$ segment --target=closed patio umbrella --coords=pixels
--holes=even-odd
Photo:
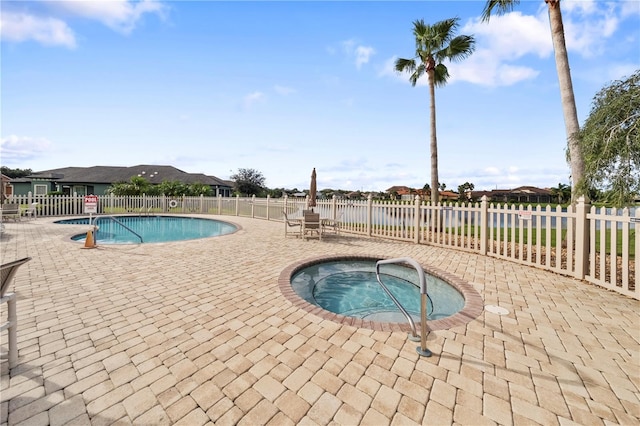
[[[309,195],[309,207],[315,207],[316,205],[317,188],[316,177],[316,171],[314,167],[311,175],[311,179]]]

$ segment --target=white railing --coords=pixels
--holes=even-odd
[[[314,208],[324,218],[341,219],[341,232],[452,248],[507,260],[575,277],[640,300],[640,286],[636,285],[640,268],[640,242],[638,209],[615,210],[592,207],[581,198],[576,205],[565,208],[548,206],[523,206],[491,204],[485,198],[479,203],[446,203],[434,205],[417,198],[413,201],[375,201],[371,198],[363,200],[321,199]],[[116,196],[99,196],[98,214],[185,214],[192,213],[250,217],[260,219],[283,221],[283,209],[291,217],[301,216],[302,210],[307,208],[309,201],[301,198],[212,197]],[[36,216],[72,216],[84,214],[84,196],[34,196],[30,194],[26,196],[13,196],[7,202],[18,203],[25,208],[34,202],[38,203]]]

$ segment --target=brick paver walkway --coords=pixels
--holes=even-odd
[[[390,241],[344,236],[305,241],[285,237],[282,223],[225,216],[243,228],[233,235],[194,241],[85,249],[65,239],[75,231],[86,232],[86,225],[55,225],[47,218],[6,224],[0,240],[2,263],[29,255],[34,259],[20,268],[15,281],[19,321],[19,365],[9,373],[6,359],[1,362],[0,424],[141,424],[342,425],[429,424],[563,424],[636,424],[640,423],[640,302],[560,275],[468,253]],[[428,347],[435,354],[430,358],[419,357],[405,333],[378,331],[338,324],[295,307],[278,289],[278,276],[289,264],[317,256],[342,254],[413,258],[471,282],[487,304],[506,308],[510,314],[501,316],[487,311],[465,325],[429,333]],[[1,342],[6,347],[6,331]]]

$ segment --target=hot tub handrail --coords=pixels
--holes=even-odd
[[[398,264],[403,263],[408,264],[414,267],[418,274],[420,284],[421,302],[421,337],[420,335],[421,346],[416,348],[417,351],[420,355],[428,357],[433,354],[426,347],[426,337],[427,331],[426,322],[427,288],[426,277],[423,269],[418,262],[410,258],[395,258],[393,259],[380,260],[376,262],[376,274],[377,280],[383,289],[404,315],[410,323],[414,337],[417,337],[416,327],[413,319],[402,306],[399,302],[382,282],[380,278],[380,265],[387,264]]]
[[[379,272],[379,266],[380,265],[376,264],[376,274],[377,280],[380,285],[384,291],[394,303],[407,319],[410,324],[412,331],[413,336],[417,338],[418,337],[415,323],[413,319],[410,314],[406,311],[402,305],[392,293],[388,289],[381,280]]]
[[[108,218],[114,221],[135,235],[139,238],[140,238],[141,243],[143,243],[143,240],[142,236],[120,221],[113,216],[109,215],[104,215],[102,216],[97,217],[94,221],[94,226],[96,226],[98,221],[98,220]]]

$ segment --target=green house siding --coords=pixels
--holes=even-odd
[[[31,182],[17,182],[13,181],[9,184],[13,187],[13,195],[28,195],[29,192],[33,193],[33,188]]]

